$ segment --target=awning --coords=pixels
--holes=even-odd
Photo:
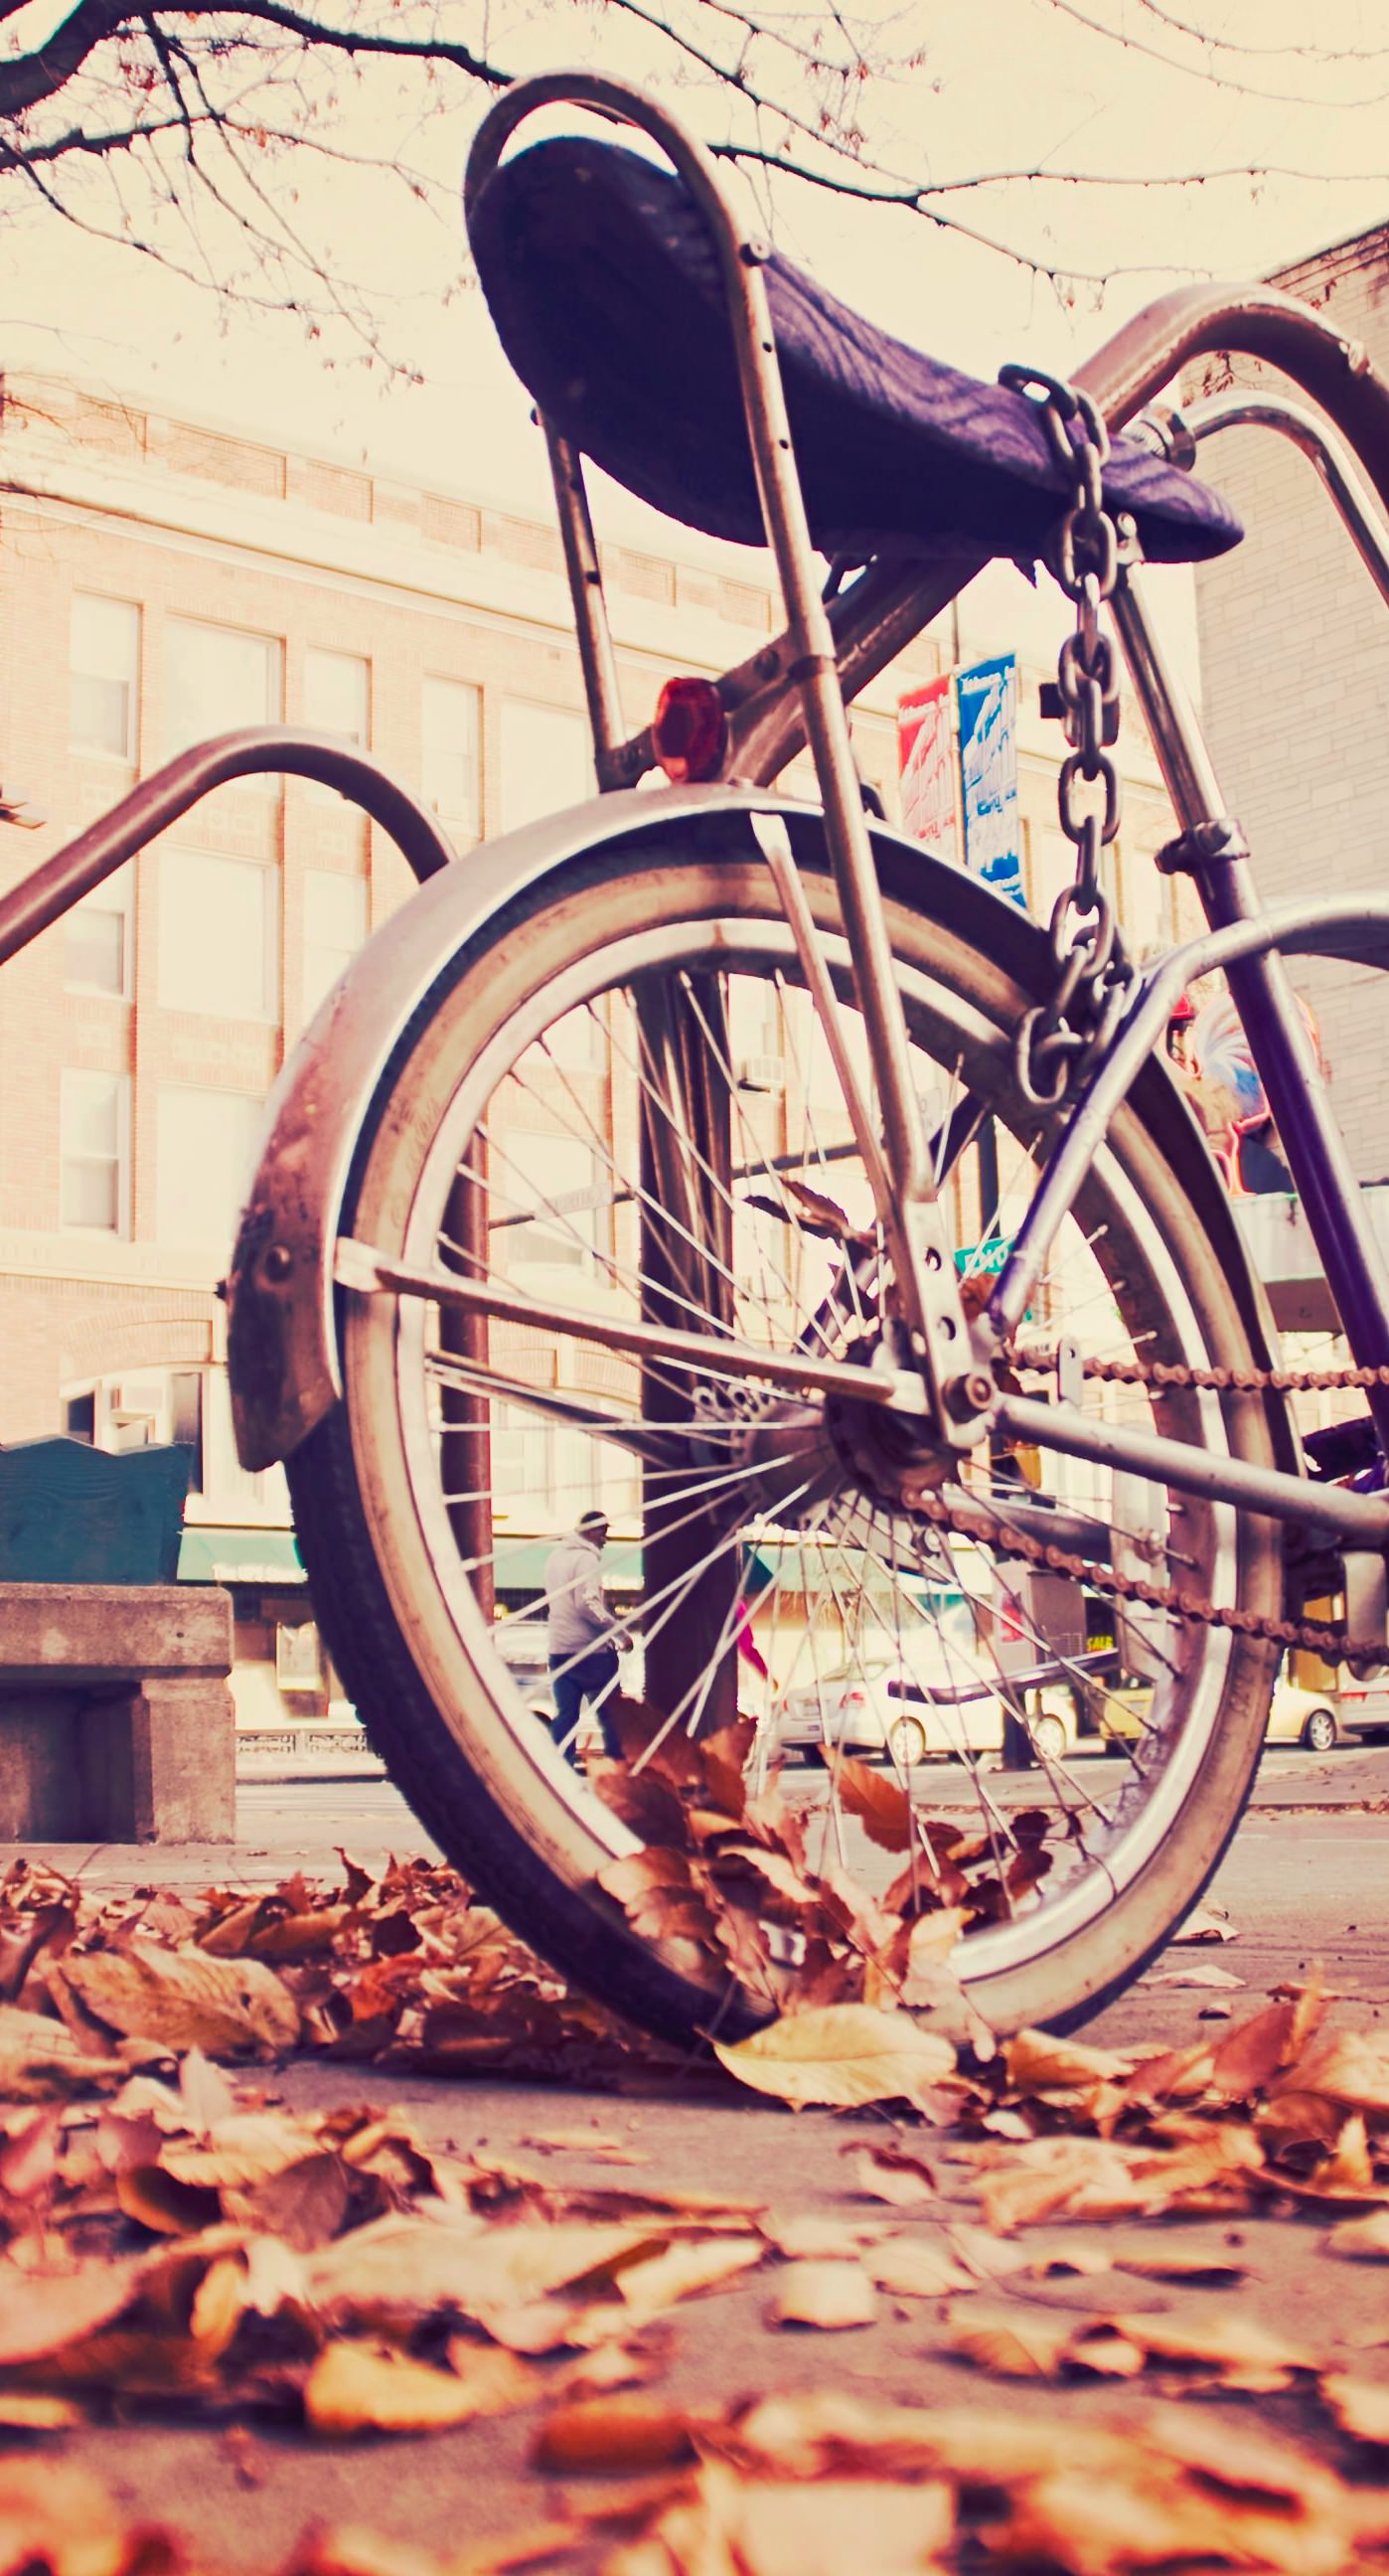
[[[241,1585],[301,1586],[307,1581],[293,1531],[281,1529],[228,1528],[209,1525],[184,1525],[177,1569],[179,1581]]]

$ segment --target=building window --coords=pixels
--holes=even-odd
[[[238,1093],[170,1085],[159,1088],[157,1108],[157,1230],[161,1242],[213,1248],[223,1256],[230,1250],[237,1221],[252,1175],[263,1122],[263,1103],[255,1097]]]
[[[304,668],[304,711],[306,726],[354,752],[366,752],[370,742],[370,666],[363,657],[312,647],[306,652]],[[315,801],[338,802],[339,791],[316,782],[309,782],[309,793]]]
[[[70,748],[134,765],[138,757],[138,724],[141,612],[132,603],[79,592],[72,601],[70,657]]]
[[[475,840],[480,832],[480,691],[469,683],[428,675],[423,680],[421,782],[423,799],[456,838]]]
[[[188,1493],[201,1495],[204,1486],[203,1433],[203,1372],[197,1369],[171,1371],[169,1383],[169,1439],[171,1443],[187,1447],[190,1453]]]
[[[365,878],[312,869],[304,874],[304,946],[302,1000],[305,1019],[311,1014],[365,940],[367,933],[367,886]]]
[[[60,1089],[60,1220],[64,1228],[121,1235],[128,1233],[129,1081],[124,1075],[64,1069]]]
[[[66,988],[128,998],[132,987],[134,868],[129,862],[67,914],[64,925],[64,980]]]
[[[611,1179],[603,1172],[595,1149],[579,1136],[517,1133],[507,1139],[507,1161],[499,1181],[517,1210],[527,1211],[523,1219],[506,1230],[510,1265],[590,1272],[602,1243],[611,1196]]]
[[[207,852],[168,848],[160,862],[159,999],[163,1007],[228,1018],[271,1020],[278,1019],[278,874],[269,866]]]
[[[63,1435],[89,1446],[95,1444],[96,1391],[93,1387],[63,1400]]]
[[[501,711],[501,829],[507,832],[591,798],[595,793],[592,743],[586,717],[578,711],[517,700],[504,700]]]
[[[171,617],[166,626],[165,748],[169,756],[227,730],[279,721],[282,705],[282,656],[280,642],[267,636]],[[240,784],[278,794],[279,779],[264,775]]]
[[[319,1631],[311,1620],[296,1623],[276,1622],[276,1680],[280,1691],[319,1694],[323,1686],[323,1660]]]

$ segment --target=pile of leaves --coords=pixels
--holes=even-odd
[[[644,1939],[660,1944],[681,1971],[707,1984],[711,1967],[731,1976],[754,2005],[772,2014],[852,2001],[929,2013],[961,2035],[988,2044],[948,1963],[962,1933],[1002,1916],[1052,1869],[1049,1839],[1061,1820],[1039,1808],[1014,1811],[1006,1838],[945,1813],[927,1819],[902,1784],[865,1761],[839,1753],[833,1765],[837,1808],[902,1865],[881,1895],[873,1896],[832,1858],[810,1859],[811,1816],[788,1807],[774,1781],[759,1795],[748,1794],[747,1770],[756,1730],[749,1719],[698,1742],[677,1731],[661,1732],[656,1713],[639,1701],[618,1700],[615,1721],[623,1758],[591,1765],[592,1786],[644,1846],[603,1870],[600,1881]]]
[[[17,1860],[0,1881],[0,2096],[36,2099],[118,2078],[134,2064],[196,2046],[211,2057],[272,2059],[296,2048],[346,2062],[408,2062],[413,2071],[445,2076],[497,2070],[595,2084],[611,2082],[634,2061],[668,2063],[664,2053],[565,1985],[446,1867],[415,1859],[391,1864],[377,1879],[342,1853],[343,1882],[329,1887],[296,1876],[267,1892],[213,1889],[195,1901],[154,1886],[103,1902],[54,1873]]]

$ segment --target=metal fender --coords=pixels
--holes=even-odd
[[[423,884],[362,950],[321,1007],[286,1063],[269,1100],[265,1143],[237,1235],[228,1282],[228,1362],[238,1455],[248,1471],[261,1469],[289,1455],[341,1397],[341,1380],[334,1312],[334,1249],[358,1140],[390,1061],[452,960],[506,904],[578,858],[633,842],[665,856],[756,855],[748,817],[771,809],[783,816],[802,865],[823,864],[824,828],[819,808],[792,805],[759,789],[718,786],[612,793],[479,847]],[[985,885],[886,827],[874,824],[871,835],[885,891],[910,903],[933,878],[952,928],[990,954],[1036,999],[1046,998],[1054,973],[1046,930]],[[1272,1327],[1225,1194],[1198,1128],[1165,1064],[1153,1058],[1136,1081],[1131,1097],[1180,1173],[1220,1253],[1261,1360],[1273,1354]],[[1284,1406],[1279,1408],[1284,1462],[1295,1462],[1295,1445]]]

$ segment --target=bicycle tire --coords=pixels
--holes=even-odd
[[[562,1972],[620,2013],[668,2037],[751,2028],[762,2012],[728,1980],[647,1946],[595,1883],[595,1869],[629,1842],[537,1737],[518,1727],[488,1640],[461,1637],[469,1583],[431,1541],[407,1435],[413,1403],[400,1352],[422,1328],[407,1298],[339,1298],[343,1400],[288,1460],[296,1523],[318,1615],[342,1678],[391,1774],[439,1845],[515,1929]],[[426,1185],[444,1167],[446,1131],[473,1095],[490,1100],[527,1036],[579,978],[605,993],[689,959],[734,983],[772,954],[795,972],[766,869],[743,845],[678,861],[636,840],[576,862],[510,903],[446,964],[385,1069],[359,1140],[342,1225],[390,1253],[408,1249]],[[1183,1648],[1182,1707],[1201,1708],[1164,1745],[1146,1846],[1136,1803],[1132,1865],[1116,1893],[1099,1903],[1093,1886],[1039,1938],[1028,1923],[990,1951],[987,1927],[958,1953],[970,1997],[992,2027],[1074,2026],[1137,1976],[1207,1886],[1240,1817],[1259,1759],[1275,1658],[1259,1640],[1205,1632]],[[1248,1367],[1253,1355],[1238,1301],[1198,1209],[1209,1172],[1196,1131],[1171,1155],[1132,1104],[1116,1120],[1082,1213],[1104,1208],[1103,1283],[1137,1266],[1153,1313],[1124,1314],[1132,1337],[1205,1366]],[[922,1028],[963,1030],[989,1084],[991,1112],[1009,1138],[1041,1124],[1009,1091],[1010,1033],[1035,997],[952,929],[936,880],[889,891],[889,925],[904,987]],[[1275,1615],[1281,1602],[1281,1550],[1273,1523],[1224,1506],[1214,1547],[1232,1604]],[[1272,1464],[1271,1424],[1257,1399],[1173,1395],[1153,1400],[1164,1427],[1196,1424],[1245,1460]],[[829,880],[811,866],[806,891],[831,947],[838,913]],[[1183,1504],[1193,1526],[1205,1526],[1206,1506]],[[1120,1277],[1115,1303],[1138,1294]]]

